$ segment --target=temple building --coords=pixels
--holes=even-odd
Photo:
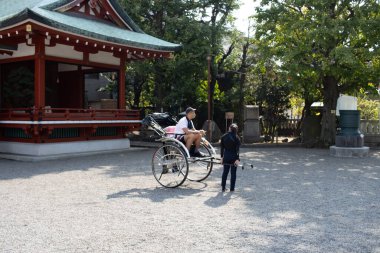
[[[136,25],[121,7],[116,0],[29,0],[3,1],[0,11],[0,153],[27,157],[44,156],[58,156],[62,154],[108,150],[115,150],[128,148],[130,144],[125,134],[140,127],[140,111],[127,109],[125,99],[125,75],[126,65],[131,61],[160,58],[170,58],[174,52],[180,49],[181,45],[171,43],[146,34]],[[101,99],[91,87],[90,79],[104,78],[102,73],[109,73],[107,80],[112,77],[117,90],[112,99]],[[100,101],[89,101],[89,97],[97,99]]]

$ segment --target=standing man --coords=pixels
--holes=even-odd
[[[221,137],[221,162],[224,166],[224,168],[222,176],[222,180],[221,184],[223,193],[226,189],[226,183],[229,172],[231,169],[230,190],[232,193],[235,189],[236,175],[237,167],[240,162],[239,155],[239,151],[241,143],[240,139],[237,134],[238,132],[238,126],[234,123],[229,126],[229,132]]]
[[[205,130],[196,130],[192,121],[196,116],[195,109],[191,107],[188,107],[185,112],[186,116],[180,119],[176,126],[175,131],[175,138],[180,141],[184,142],[188,150],[190,151],[191,149],[192,144],[194,144],[195,148],[194,152],[190,152],[191,157],[192,156],[199,157],[203,157],[203,155],[199,150],[201,139],[205,134]]]

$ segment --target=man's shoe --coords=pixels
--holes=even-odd
[[[207,156],[199,151],[195,152],[193,155],[194,157],[198,157],[203,158],[201,157],[205,157]]]

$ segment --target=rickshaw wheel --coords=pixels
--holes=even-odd
[[[183,184],[187,177],[189,170],[188,161],[186,156],[180,148],[175,145],[171,144],[165,144],[156,150],[153,156],[152,161],[152,171],[154,176],[158,183],[165,187],[170,188],[174,188],[179,186]]]
[[[212,171],[213,166],[212,159],[212,154],[210,150],[205,144],[201,143],[199,150],[199,151],[207,157],[198,159],[194,157],[190,157],[188,160],[189,164],[189,173],[187,177],[187,180],[200,182],[208,178]]]

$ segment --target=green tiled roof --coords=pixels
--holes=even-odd
[[[143,33],[140,28],[136,25],[122,9],[115,0],[110,1],[114,8],[133,31],[128,30],[114,25],[88,18],[84,18],[78,15],[58,12],[53,10],[72,1],[65,0],[15,0],[11,1],[5,0],[0,0],[1,7],[0,10],[0,28],[6,27],[29,18],[37,21],[54,28],[96,39],[140,48],[165,51],[175,51],[180,49],[181,45],[168,42]]]

